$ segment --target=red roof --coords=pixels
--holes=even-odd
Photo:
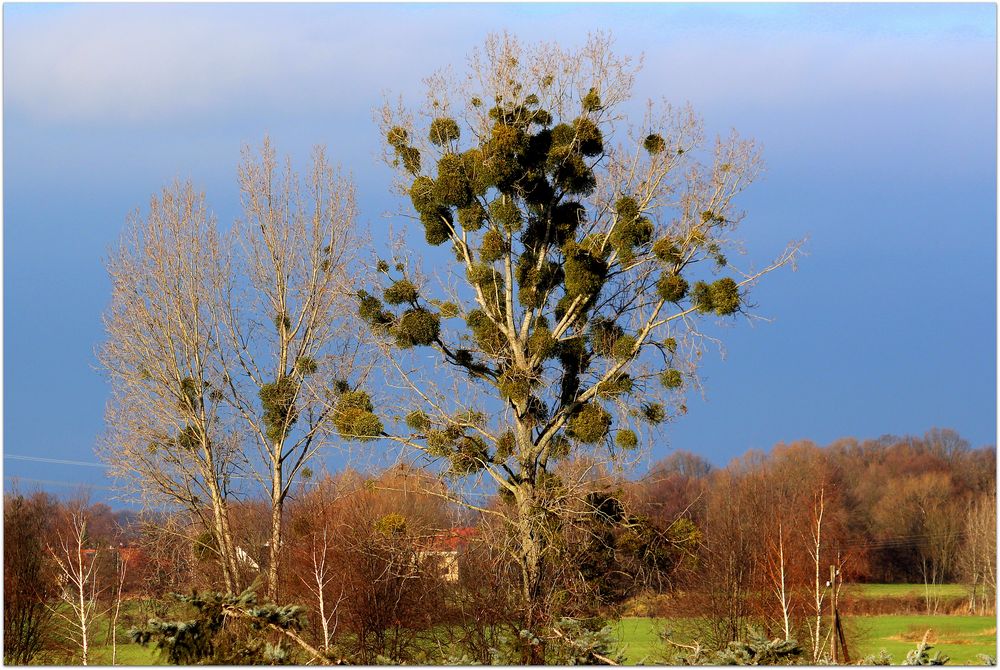
[[[450,529],[434,535],[429,538],[430,549],[437,551],[455,551],[466,545],[478,535],[478,530],[474,527],[461,527]]]

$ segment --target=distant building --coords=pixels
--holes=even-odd
[[[433,566],[444,581],[455,582],[459,581],[461,556],[465,548],[476,536],[479,532],[473,527],[458,527],[428,537],[423,549],[418,554],[418,558],[429,567]]]

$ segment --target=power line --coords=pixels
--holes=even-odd
[[[54,486],[63,486],[75,488],[90,488],[106,490],[115,490],[114,487],[104,486],[82,482],[74,482],[37,479],[20,477],[9,475],[5,475],[5,479],[15,482],[26,482]]]
[[[4,458],[26,461],[39,462],[55,464],[92,467],[107,468],[105,464],[94,462],[89,462],[73,460],[48,458],[13,454],[4,454]]]

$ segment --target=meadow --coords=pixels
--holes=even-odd
[[[939,649],[950,658],[949,665],[982,665],[979,654],[996,655],[996,618],[991,616],[913,615],[845,616],[850,651],[855,662],[868,655],[877,654],[882,648],[891,654],[894,664],[900,664],[929,629],[928,641],[933,645],[932,653]],[[674,641],[684,643],[691,641],[684,636],[683,621],[660,618],[633,618],[623,619],[619,625],[619,633],[627,665],[661,663],[665,647],[659,638],[660,631],[670,628]]]
[[[982,665],[980,654],[996,656],[996,618],[991,616],[941,615],[893,615],[844,616],[853,662],[884,649],[891,654],[894,664],[900,664],[928,630],[928,642],[948,656],[950,665]],[[660,637],[661,631],[668,630],[670,638],[676,642],[688,644],[694,637],[690,619],[653,617],[625,617],[617,623],[617,636],[628,665],[663,663],[667,647]],[[134,666],[163,664],[153,646],[145,647],[128,642],[127,630],[150,615],[149,607],[137,601],[125,601],[118,630],[117,664]],[[870,598],[894,598],[922,595],[924,586],[917,584],[871,584],[848,586],[855,596]],[[91,651],[91,664],[110,665],[112,658],[107,626],[101,621]],[[948,584],[934,587],[936,595],[943,597],[960,597],[968,591],[963,585]],[[74,662],[64,653],[53,650],[38,659],[41,664],[56,665]]]

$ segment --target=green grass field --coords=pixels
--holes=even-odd
[[[929,628],[929,642],[949,656],[951,665],[981,664],[978,654],[996,655],[996,620],[993,616],[911,615],[871,615],[844,617],[852,659],[858,659],[884,648],[892,655],[894,664],[901,663]],[[630,617],[618,622],[619,639],[628,664],[663,662],[665,648],[658,634],[669,626],[672,639],[683,644],[693,638],[691,620]],[[153,646],[145,648],[135,644],[126,644],[128,627],[145,619],[149,614],[134,601],[124,604],[118,636],[117,664],[122,665],[161,665]],[[886,598],[922,595],[923,585],[892,585],[877,584],[852,586],[863,597]],[[91,664],[111,665],[111,645],[105,645],[107,624],[101,621],[94,637]],[[942,585],[937,587],[941,597],[958,597],[967,593],[962,585]],[[78,661],[56,655],[47,655],[35,661],[51,665],[70,664]]]
[[[845,617],[849,633],[857,639],[860,656],[876,653],[883,648],[893,656],[894,664],[903,661],[906,655],[923,637],[926,631],[931,630],[927,638],[934,648],[949,656],[951,665],[977,665],[982,663],[977,654],[996,655],[996,618],[991,616],[964,616],[881,615]]]
[[[854,661],[885,648],[893,657],[893,662],[899,665],[922,638],[926,630],[932,630],[927,640],[937,649],[949,656],[951,665],[978,665],[983,663],[976,654],[996,655],[996,619],[990,616],[958,616],[938,615],[934,616],[881,615],[871,616],[845,617],[848,633],[848,644]],[[674,630],[677,642],[686,643],[682,621],[650,618],[625,618],[619,624],[620,638],[628,664],[652,664],[660,660],[664,649],[658,637],[658,632],[668,625]]]
[[[143,666],[160,664],[154,645],[145,647],[129,642],[127,632],[130,627],[149,618],[151,613],[143,610],[138,601],[131,600],[123,602],[117,629],[117,642],[115,656],[115,665]],[[94,623],[94,627],[90,638],[89,665],[112,665],[112,647],[108,630],[109,622],[106,617],[99,617]],[[33,660],[33,665],[72,665],[80,663],[79,650],[76,645],[67,641],[56,645],[55,648],[43,652]],[[55,623],[58,630],[65,625],[56,618]]]

